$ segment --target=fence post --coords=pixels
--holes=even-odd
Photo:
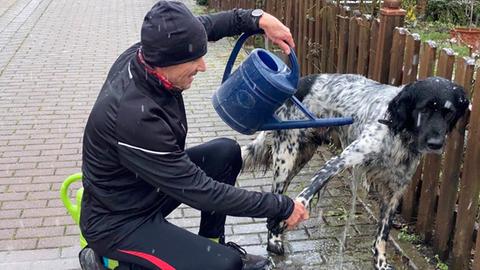
[[[339,30],[338,39],[339,37],[338,46],[338,50],[337,67],[336,72],[341,73],[345,73],[346,68],[347,54],[348,50],[349,30],[349,21],[350,9],[347,5],[347,7],[342,7],[339,17]]]
[[[337,25],[337,16],[339,13],[339,7],[337,6],[331,6],[328,13],[329,36],[329,52],[328,50],[329,58],[327,68],[327,72],[330,73],[334,73],[336,68],[337,50],[337,42],[338,38]]]
[[[421,39],[419,34],[413,33],[414,34],[407,35],[406,42],[405,60],[403,73],[402,80],[402,84],[406,84],[415,81],[417,77],[419,61],[419,57],[421,44]]]
[[[400,8],[401,0],[385,0],[383,6],[380,11],[380,19],[379,34],[376,46],[376,55],[374,69],[373,79],[382,83],[388,83],[389,63],[391,53],[393,33],[396,27],[403,27],[406,11]]]
[[[425,241],[428,242],[431,240],[431,236],[433,213],[437,183],[438,183],[438,177],[440,169],[438,165],[441,159],[441,156],[437,154],[427,154],[423,159],[423,176],[418,211],[418,217],[416,227],[418,233],[423,236]],[[437,47],[436,43],[432,41],[424,43],[420,60],[419,79],[424,79],[434,75],[434,66],[436,58],[436,53]]]
[[[475,138],[479,139],[480,135],[480,128],[478,119],[480,119],[480,72],[477,71],[476,84],[474,89],[472,104],[474,104],[472,108],[471,117],[469,118],[473,119],[469,131],[470,132],[468,140],[470,143],[474,142]],[[473,265],[473,269],[480,269],[480,233],[477,232],[476,246],[475,251],[476,249],[475,256]],[[471,158],[473,154],[474,156],[472,157],[476,159],[471,162],[477,162],[477,167],[480,160],[480,150],[477,143],[477,150],[473,149],[469,150],[470,154],[472,154],[467,157]]]
[[[300,68],[300,72],[301,76],[305,75],[303,72],[303,67],[305,63],[304,59],[305,57],[305,52],[306,52],[304,44],[304,32],[303,30],[306,24],[305,11],[305,1],[307,0],[300,0],[296,3],[297,10],[296,19],[298,23],[297,28],[298,26],[297,33],[296,44],[297,52],[297,56]]]
[[[361,21],[359,25],[359,40],[358,55],[357,68],[356,73],[366,76],[368,75],[369,57],[369,52],[371,44],[370,43],[370,39],[371,17],[364,16]]]
[[[376,55],[376,50],[377,50],[376,46],[378,39],[378,33],[380,22],[378,18],[376,18],[372,20],[371,25],[370,34],[371,32],[370,39],[369,60],[368,71],[368,78],[373,79],[374,75],[374,71]]]
[[[444,161],[440,189],[435,225],[434,246],[435,253],[439,255],[442,260],[448,259],[449,247],[449,241],[451,241],[454,222],[454,213],[457,197],[458,182],[461,172],[461,167],[464,150],[464,141],[465,135],[466,117],[462,117],[457,123],[456,127],[452,130],[447,139],[447,143],[445,148]],[[455,78],[455,82],[461,85],[468,84],[468,77],[465,81],[464,70],[464,59],[457,59]],[[444,55],[448,55],[447,61],[455,61],[455,56],[452,50],[444,49]],[[445,65],[445,60],[442,64],[439,59],[438,67]]]
[[[402,79],[403,73],[402,75],[403,69],[405,48],[406,38],[408,30],[404,28],[395,28],[393,38],[392,47],[392,51],[390,61],[388,84],[397,86],[401,85]]]
[[[467,149],[465,155],[462,175],[460,181],[460,189],[458,197],[458,208],[453,245],[453,249],[452,270],[468,269],[473,243],[472,239],[476,215],[477,215],[480,186],[478,179],[478,175],[480,175],[480,158],[478,145],[478,119],[471,118],[467,144]],[[467,68],[464,79],[469,84],[464,85],[466,91],[469,93],[473,76],[475,64],[474,59],[467,58],[466,63]]]
[[[349,28],[348,47],[347,62],[346,69],[347,73],[356,73],[357,68],[358,54],[359,31],[360,29],[359,23],[360,17],[361,16],[359,12],[354,12],[354,17],[350,17]]]
[[[324,5],[321,11],[321,19],[322,17],[321,24],[321,58],[320,69],[322,73],[326,73],[327,72],[328,58],[328,49],[329,44],[328,33],[329,35],[328,27],[330,27],[328,23],[328,15],[329,5]]]
[[[316,57],[314,60],[314,68],[313,73],[321,73],[322,71],[321,67],[322,55],[322,27],[323,23],[322,23],[324,14],[323,16],[322,14],[323,10],[323,2],[320,0],[316,0],[315,3],[315,22],[314,37],[314,41],[316,48]]]
[[[315,22],[315,4],[313,0],[309,0],[307,3],[308,7],[307,9],[308,11],[306,15],[307,16],[308,16],[306,27],[307,44],[308,44],[306,48],[307,49],[306,56],[307,54],[306,69],[306,74],[312,74],[313,72],[313,65],[315,57],[315,49],[314,37],[315,39],[314,33],[314,29],[316,25]]]

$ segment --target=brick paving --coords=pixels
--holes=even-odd
[[[154,0],[1,0],[0,8],[0,269],[79,269],[77,254],[79,250],[78,229],[59,200],[58,191],[62,181],[69,175],[81,170],[81,139],[86,119],[111,64],[122,51],[139,39],[139,31],[143,16],[155,2]],[[340,240],[345,228],[344,209],[350,209],[351,194],[343,182],[338,179],[331,183],[316,208],[312,209],[312,218],[298,229],[287,234],[287,256],[275,258],[277,269],[339,269],[343,258],[343,269],[371,269],[370,246],[375,225],[362,206],[358,204],[355,222],[349,229],[348,245],[342,259],[338,254]],[[231,41],[226,39],[210,45],[207,57],[208,72],[198,75],[193,87],[184,94],[189,122],[188,146],[193,146],[219,136],[234,138],[244,145],[253,137],[240,135],[223,124],[212,108],[210,98],[220,81],[226,61],[232,47]],[[227,238],[245,246],[248,252],[266,255],[265,219],[229,217],[227,221]],[[174,223],[197,233],[199,221],[199,211],[181,205],[169,218]],[[246,189],[270,191],[271,172],[265,174],[248,172],[242,174],[238,185]],[[301,172],[290,190],[292,195],[303,187],[320,163],[321,158],[318,154],[310,165]],[[192,0],[184,0],[194,11],[198,11]]]

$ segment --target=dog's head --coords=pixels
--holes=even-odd
[[[432,77],[419,81],[406,85],[401,91],[388,105],[388,111],[390,123],[389,125],[393,132],[397,134],[406,131],[413,139],[417,150],[424,153],[428,152],[433,153],[437,153],[441,152],[445,139],[445,135],[454,128],[457,121],[464,115],[469,104],[464,89],[460,86],[446,79],[438,77]]]

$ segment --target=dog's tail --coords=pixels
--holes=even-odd
[[[242,147],[241,150],[243,162],[243,170],[252,171],[256,169],[262,169],[265,171],[270,168],[272,161],[272,141],[271,132],[262,131],[252,142],[247,145]]]

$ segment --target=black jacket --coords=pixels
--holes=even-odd
[[[156,78],[146,72],[137,59],[136,53],[141,44],[137,43],[125,51],[116,61],[111,69],[88,119],[83,140],[83,182],[84,190],[80,226],[83,234],[88,242],[106,241],[112,245],[136,228],[151,216],[158,214],[164,200],[168,196],[197,209],[237,216],[263,217],[286,219],[293,210],[293,201],[285,196],[244,190],[214,181],[190,161],[184,150],[187,130],[187,124],[183,99],[180,92],[174,92],[164,89]],[[247,31],[257,30],[257,26],[250,18],[249,11],[236,10],[198,17],[205,27],[209,40],[217,40],[225,36],[231,36]]]

